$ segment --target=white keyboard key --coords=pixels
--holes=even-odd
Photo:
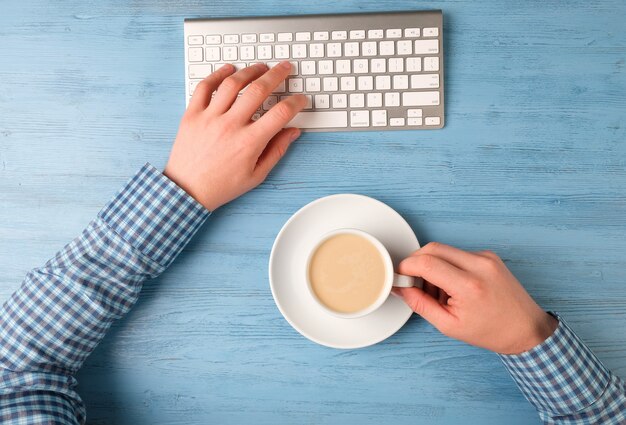
[[[424,28],[422,33],[423,37],[436,37],[439,35],[439,31],[437,27],[433,27],[435,28]]]
[[[277,37],[277,41],[282,42],[288,41],[289,42],[293,41],[293,34],[291,33],[278,33]]]
[[[311,95],[305,95],[307,101],[305,105],[304,109],[313,109],[313,96]]]
[[[320,58],[324,56],[324,44],[320,43],[311,43],[309,46],[309,56],[312,58]]]
[[[340,57],[342,53],[341,44],[342,43],[328,43],[326,46],[327,52],[327,56],[330,57]]]
[[[329,32],[327,31],[318,31],[313,33],[313,39],[317,41],[325,41],[329,40]]]
[[[303,79],[301,78],[292,78],[288,80],[288,91],[292,93],[299,93],[303,92],[304,89],[303,84]]]
[[[360,73],[368,73],[369,71],[368,64],[368,60],[366,59],[355,59],[353,62],[353,71],[355,74]]]
[[[224,35],[224,43],[227,44],[235,44],[239,43],[239,35],[237,34],[227,34],[229,35]]]
[[[349,33],[349,38],[352,39],[365,39],[365,30],[351,30]]]
[[[260,42],[263,43],[271,43],[275,41],[275,34],[273,33],[261,33],[259,37]]]
[[[207,35],[205,38],[205,44],[211,45],[216,44],[221,44],[221,36],[219,35]]]
[[[387,126],[387,111],[385,110],[373,110],[372,113],[372,126],[376,127],[379,126]]]
[[[274,46],[275,52],[275,56],[273,56],[277,59],[285,59],[289,58],[289,45],[285,44],[278,44]]]
[[[347,38],[347,31],[332,31],[331,36],[332,40],[346,40]]]
[[[320,78],[314,77],[316,78],[308,78],[307,77],[305,86],[307,92],[317,92],[321,91],[321,85]]]
[[[299,66],[298,62],[290,62],[292,66],[292,68],[288,75],[292,76],[292,75],[294,76],[299,74]]]
[[[406,71],[409,72],[417,72],[421,71],[421,58],[417,57],[410,57],[406,58]]]
[[[369,111],[365,110],[366,111],[350,111],[350,127],[369,127]]]
[[[411,89],[429,88],[439,88],[439,74],[420,74],[418,75],[411,75]]]
[[[219,69],[223,66],[227,64],[223,63],[215,63],[214,66],[214,71],[220,70]]]
[[[206,77],[212,73],[212,64],[193,64],[188,67],[188,74],[190,79],[202,79]]]
[[[362,49],[362,55],[365,56],[376,56],[377,54],[377,43],[375,42],[363,42],[361,47]]]
[[[272,46],[270,45],[260,45],[258,46],[257,47],[257,58],[260,60],[272,59]]]
[[[403,65],[403,59],[401,58],[391,58],[389,59],[388,60],[388,71],[392,73],[400,72],[404,72]]]
[[[433,40],[415,40],[415,54],[435,54],[439,52],[438,48],[439,40],[435,39]]]
[[[279,62],[275,61],[270,61],[265,63],[268,68],[270,68],[270,69],[279,64]]]
[[[384,37],[384,34],[382,29],[376,29],[372,30],[368,30],[367,37],[370,39],[380,39]]]
[[[351,73],[351,64],[350,60],[337,60],[335,64],[336,66],[336,73],[339,74],[347,74]]]
[[[250,45],[243,45],[241,46],[240,47],[240,56],[241,60],[254,60],[255,58],[255,50],[254,46]]]
[[[409,79],[407,75],[394,75],[393,78],[393,88],[396,90],[403,90],[408,89],[409,83]]]
[[[375,86],[376,90],[390,90],[391,88],[391,77],[388,75],[381,75],[375,77]]]
[[[353,93],[349,95],[350,108],[361,108],[365,106],[365,97],[363,93]]]
[[[345,94],[333,94],[332,97],[332,107],[335,108],[346,108],[347,106],[347,95]]]
[[[386,60],[381,58],[376,58],[378,59],[371,59],[371,72],[374,73],[385,73],[386,71]]]
[[[331,92],[338,91],[338,78],[336,77],[327,77],[323,78],[323,90],[326,92]]]
[[[200,35],[198,36],[189,36],[188,39],[188,44],[191,45],[202,45],[204,41],[204,37]]]
[[[341,77],[340,82],[341,87],[341,91],[352,91],[356,90],[356,80],[354,76],[350,76],[348,77]]]
[[[357,80],[358,90],[361,91],[368,91],[373,89],[373,77],[371,76],[359,76]]]
[[[387,29],[386,34],[386,38],[400,38],[402,35],[402,30],[400,29]]]
[[[278,97],[276,96],[268,96],[262,105],[263,110],[268,110],[278,102]]]
[[[382,98],[383,98],[381,93],[367,93],[366,97],[367,105],[367,106],[371,108],[374,107],[382,107]]]
[[[407,117],[409,118],[422,117],[423,111],[422,109],[408,109],[407,112]]]
[[[203,48],[201,47],[193,47],[188,49],[188,58],[189,62],[202,62],[203,60]]]
[[[382,56],[390,56],[395,54],[394,42],[392,41],[383,41],[379,42],[379,54]]]
[[[246,68],[246,63],[237,62],[232,64],[237,72],[238,71],[242,69]]]
[[[300,64],[300,73],[303,75],[313,75],[316,73],[315,66],[316,62],[312,61],[302,61]]]
[[[416,38],[420,36],[420,29],[418,28],[406,28],[404,31],[404,36],[407,38]]]
[[[293,44],[292,47],[292,57],[295,58],[306,58],[307,54],[306,53],[306,44]]]
[[[309,32],[296,32],[296,41],[310,41],[311,39],[311,33]]]
[[[439,69],[439,58],[437,57],[425,57],[424,60],[424,71],[438,71]]]
[[[352,57],[359,56],[359,43],[357,42],[349,42],[344,44],[344,56],[348,57]]]
[[[330,99],[329,95],[325,94],[320,94],[322,95],[315,95],[314,100],[314,104],[316,109],[329,109],[330,107]]]
[[[318,62],[318,72],[320,75],[324,75],[333,74],[333,61],[331,60],[322,60]]]
[[[209,62],[216,62],[221,59],[221,51],[219,47],[205,47],[204,50],[204,56],[206,61]]]
[[[201,80],[194,80],[189,82],[189,94],[192,95],[193,95],[197,86]]]
[[[401,40],[397,42],[397,54],[400,55],[408,55],[412,54],[412,42],[409,40]]]
[[[347,111],[314,111],[310,112],[300,112],[285,126],[288,127],[307,128],[312,129],[319,128],[348,127],[348,122]]]
[[[425,125],[440,125],[440,117],[426,117],[424,121],[425,123]]]
[[[232,61],[236,61],[238,58],[237,51],[237,47],[235,46],[225,46],[222,51],[223,55],[223,60],[228,62]]]
[[[396,107],[400,106],[400,93],[398,92],[386,92],[384,96],[384,102],[386,107]]]
[[[425,91],[421,92],[402,92],[402,106],[434,106],[439,105],[440,101],[440,95],[438,91]]]
[[[391,124],[389,125],[395,127],[400,126],[405,126],[405,119],[403,118],[391,118],[389,123]]]
[[[409,118],[407,119],[408,123],[408,125],[413,126],[421,126],[422,124],[422,119],[421,117],[419,118]]]
[[[257,41],[257,34],[251,33],[249,34],[242,34],[242,42],[245,43],[256,43]]]

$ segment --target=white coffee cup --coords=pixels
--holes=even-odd
[[[355,318],[362,317],[371,313],[380,308],[387,299],[390,294],[393,287],[416,287],[421,288],[423,285],[423,280],[417,277],[402,275],[394,272],[393,263],[390,255],[386,248],[377,238],[366,232],[361,230],[349,228],[341,228],[330,232],[322,236],[315,244],[308,255],[305,272],[308,291],[318,305],[331,314],[341,318]],[[383,261],[385,269],[385,279],[382,291],[377,299],[367,307],[359,311],[347,313],[335,311],[327,306],[318,298],[313,289],[309,272],[312,258],[318,249],[324,242],[333,237],[342,234],[350,234],[362,237],[371,243],[376,249],[380,255]]]

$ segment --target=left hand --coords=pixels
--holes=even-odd
[[[265,64],[257,64],[233,73],[234,67],[228,63],[198,84],[180,125],[164,174],[182,188],[210,211],[214,210],[259,185],[286,152],[289,146],[301,133],[297,128],[283,128],[306,104],[306,98],[302,95],[290,96],[276,104],[255,123],[250,118],[273,91],[288,75],[292,65],[288,62],[282,62],[269,70]],[[245,89],[242,95],[238,98],[241,89]]]

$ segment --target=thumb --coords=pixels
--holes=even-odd
[[[299,137],[301,133],[299,129],[295,128],[285,128],[278,132],[269,142],[257,161],[255,172],[260,173],[264,179],[272,169],[280,160],[285,154],[291,143]]]
[[[445,328],[447,323],[451,317],[450,313],[435,299],[421,289],[416,287],[402,288],[393,288],[394,292],[402,297],[407,305],[416,313],[418,314],[438,329]]]

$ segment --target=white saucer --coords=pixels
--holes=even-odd
[[[412,310],[400,299],[391,295],[378,310],[362,318],[348,319],[336,317],[325,311],[316,303],[307,289],[305,270],[306,260],[309,252],[320,237],[329,231],[340,228],[355,228],[368,232],[380,240],[388,250],[396,267],[401,260],[420,247],[417,238],[408,223],[394,210],[382,202],[365,196],[353,194],[338,194],[318,199],[308,204],[295,213],[285,224],[276,238],[271,252],[269,264],[269,277],[272,294],[280,311],[287,321],[301,334],[314,342],[333,348],[351,349],[364,347],[375,344],[391,336],[403,326],[412,314]]]

